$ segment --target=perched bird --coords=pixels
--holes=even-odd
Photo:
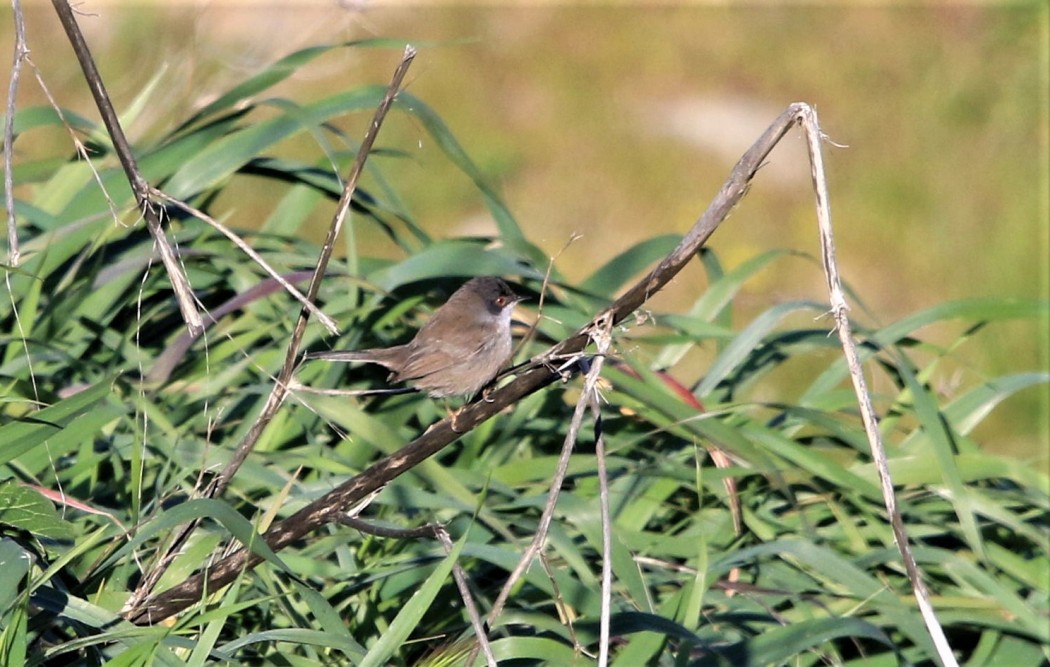
[[[444,305],[438,308],[410,342],[399,346],[352,351],[338,351],[311,353],[304,358],[352,362],[375,363],[390,369],[389,382],[404,382],[437,398],[474,395],[493,380],[509,361],[512,353],[511,316],[514,306],[524,298],[516,295],[502,279],[495,277],[474,277],[456,290]]]

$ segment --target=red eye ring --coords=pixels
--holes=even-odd
[[[504,307],[508,302],[507,296],[500,296],[495,299],[494,303],[499,307]]]

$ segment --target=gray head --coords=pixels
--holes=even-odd
[[[470,279],[451,296],[449,301],[469,299],[477,299],[491,315],[499,315],[505,311],[509,312],[509,308],[523,299],[512,291],[505,281],[497,277],[491,276],[482,276]]]

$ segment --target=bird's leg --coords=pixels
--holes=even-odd
[[[482,389],[480,393],[480,399],[487,403],[492,403],[493,399],[489,398],[491,394],[496,388],[495,380]]]
[[[449,414],[450,426],[454,433],[459,434],[463,432],[459,429],[457,424],[457,420],[460,414],[466,406],[465,405],[454,411],[449,410]]]

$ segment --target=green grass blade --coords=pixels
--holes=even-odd
[[[376,667],[387,664],[411,634],[433,602],[441,589],[446,583],[465,543],[461,540],[415,591],[403,606],[389,627],[359,664],[363,667]]]

